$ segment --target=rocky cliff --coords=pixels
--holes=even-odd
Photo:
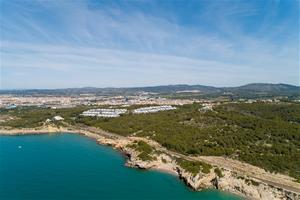
[[[168,155],[161,152],[156,152],[152,153],[153,160],[141,160],[138,156],[140,152],[138,152],[134,149],[130,147],[132,140],[123,140],[107,139],[103,138],[98,140],[100,144],[108,144],[120,150],[126,154],[128,158],[125,166],[140,168],[138,169],[153,169],[165,171],[176,175],[186,183],[191,188],[198,191],[207,188],[213,188],[237,194],[248,199],[279,200],[300,200],[300,194],[281,189],[267,184],[256,179],[241,175],[226,169],[221,169],[221,175],[215,172],[215,167],[211,168],[209,172],[207,173],[200,172],[196,174],[193,174],[182,168],[177,162],[173,155]]]

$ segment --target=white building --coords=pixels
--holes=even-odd
[[[172,110],[176,109],[177,108],[169,105],[164,105],[162,106],[155,106],[145,107],[139,108],[134,110],[133,113],[137,114],[146,113],[153,113],[161,111]]]
[[[64,120],[64,118],[60,116],[57,116],[53,117],[53,120],[56,121],[60,121]]]
[[[127,109],[91,109],[86,111],[85,111],[80,115],[84,116],[99,117],[118,117],[122,114],[126,113],[127,111]]]

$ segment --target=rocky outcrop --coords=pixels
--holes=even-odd
[[[212,184],[213,180],[217,177],[216,176],[212,169],[210,172],[210,173],[205,174],[205,173],[200,172],[196,175],[195,176],[181,168],[182,167],[177,167],[177,171],[179,175],[180,178],[188,185],[195,190],[200,190],[206,188],[215,188],[214,184]]]
[[[219,177],[218,185],[219,189],[231,192],[245,196],[252,199],[264,199],[268,200],[279,199],[289,199],[296,200],[300,199],[300,194],[295,193],[272,186],[258,180],[248,177],[241,176],[231,171],[227,170],[223,170],[224,177],[220,178]]]
[[[209,173],[204,173],[200,172],[195,175],[185,170],[177,164],[175,159],[170,155],[163,153],[153,153],[154,160],[144,161],[138,158],[139,152],[129,147],[133,141],[129,139],[123,140],[110,139],[102,138],[98,139],[98,143],[110,145],[122,151],[128,158],[125,166],[132,167],[143,169],[155,169],[168,172],[176,175],[185,182],[188,186],[197,191],[208,188],[213,188],[234,193],[241,196],[251,199],[255,199],[274,200],[278,199],[291,200],[300,200],[300,194],[295,193],[271,186],[258,180],[245,176],[239,175],[232,171],[224,169],[222,169],[222,177],[219,177],[214,171],[215,167],[211,168]]]

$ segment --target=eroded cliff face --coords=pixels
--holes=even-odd
[[[232,171],[225,169],[221,169],[222,175],[217,175],[214,170],[215,166],[207,173],[200,172],[196,175],[189,172],[182,168],[176,161],[172,155],[168,155],[164,153],[159,153],[155,152],[152,154],[153,160],[142,160],[138,157],[139,153],[134,148],[130,148],[131,140],[119,140],[103,138],[98,140],[98,143],[110,145],[120,150],[127,155],[128,159],[126,163],[126,166],[144,169],[155,169],[168,172],[178,176],[191,188],[198,191],[207,188],[213,188],[234,193],[249,199],[276,200],[300,200],[300,194],[295,193],[271,186],[258,180],[246,176],[240,175]]]
[[[256,180],[251,179],[247,177],[239,176],[233,172],[223,170],[224,177],[218,179],[218,187],[223,190],[230,191],[232,191],[236,193],[242,193],[243,195],[252,199],[284,199],[284,198],[283,194],[279,193],[278,193],[272,188]]]
[[[238,175],[234,172],[228,170],[222,169],[222,178],[215,174],[212,168],[209,173],[205,174],[200,172],[195,177],[190,173],[179,167],[178,166],[177,171],[179,175],[184,181],[189,186],[196,190],[201,190],[205,188],[212,188],[219,189],[225,191],[231,192],[249,199],[278,200],[300,200],[300,194],[295,193],[279,188],[274,187],[255,179]]]

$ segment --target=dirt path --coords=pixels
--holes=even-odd
[[[192,157],[196,160],[204,161],[205,162],[234,171],[238,173],[252,177],[268,184],[271,185],[286,189],[286,190],[293,191],[299,193],[300,193],[300,183],[294,182],[292,177],[287,176],[285,175],[266,172],[264,169],[239,161],[227,158],[215,156],[200,156],[198,157]]]
[[[142,140],[148,143],[155,148],[167,154],[183,158],[187,160],[194,161],[201,161],[218,167],[223,168],[236,172],[237,174],[244,175],[257,179],[263,182],[276,187],[282,188],[289,191],[300,193],[300,183],[295,182],[293,178],[282,174],[278,174],[266,172],[264,169],[245,163],[240,161],[222,157],[218,156],[200,156],[196,157],[188,156],[172,151],[166,149],[156,142],[148,139],[135,137],[131,137],[133,138]]]

